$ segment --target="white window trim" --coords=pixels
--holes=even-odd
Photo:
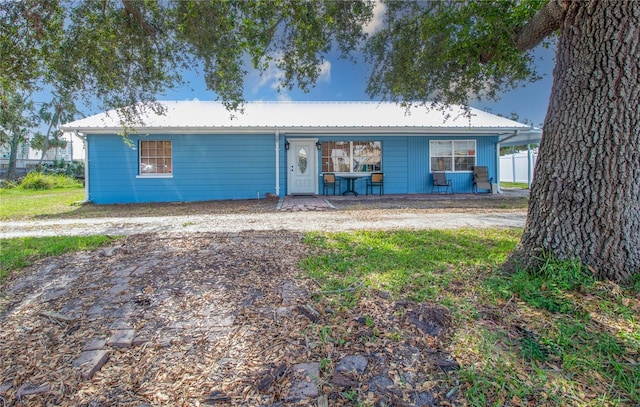
[[[137,178],[173,178],[173,174],[140,174],[135,177]]]
[[[429,161],[428,165],[430,173],[437,172],[441,171],[433,171],[431,167],[432,158],[437,157],[444,157],[442,156],[433,156],[432,151],[434,150],[431,146],[433,142],[450,142],[452,147],[451,152],[451,156],[449,156],[452,160],[452,170],[446,170],[443,172],[452,173],[473,173],[473,170],[455,170],[455,158],[453,144],[455,142],[474,142],[474,149],[475,153],[474,158],[474,167],[477,163],[477,153],[478,155],[477,146],[477,140],[473,139],[457,140],[429,140]]]
[[[138,173],[136,176],[137,179],[148,178],[156,179],[159,178],[173,178],[173,140],[138,140]],[[141,153],[142,152],[141,145],[142,141],[167,141],[171,142],[171,159],[172,173],[140,173]]]

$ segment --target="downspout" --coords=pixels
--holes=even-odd
[[[84,162],[84,173],[85,199],[84,203],[90,202],[89,175],[89,158],[88,139],[81,133],[76,130],[74,132],[76,136],[82,140],[85,153]]]
[[[280,197],[280,174],[279,170],[280,160],[279,135],[280,137],[279,129],[276,128],[275,131],[275,192],[276,196]]]

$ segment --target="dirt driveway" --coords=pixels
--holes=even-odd
[[[308,254],[300,230],[336,230],[441,227],[438,219],[460,226],[515,226],[524,222],[523,210],[451,210],[410,208],[390,209],[375,208],[316,211],[308,208],[299,212],[225,213],[161,218],[75,219],[45,223],[46,227],[30,229],[60,233],[83,230],[95,233],[127,234],[110,247],[43,260],[5,282],[0,295],[0,395],[3,405],[137,406],[158,405],[240,405],[244,406],[353,405],[356,399],[369,405],[426,406],[457,403],[458,389],[441,384],[438,378],[458,368],[458,364],[447,352],[448,311],[431,304],[392,300],[384,293],[372,292],[352,308],[337,310],[327,303],[315,282],[300,275],[296,264]],[[4,223],[2,233],[15,228]],[[375,319],[375,332],[366,317]]]

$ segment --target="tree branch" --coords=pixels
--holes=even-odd
[[[522,51],[526,51],[532,49],[537,45],[545,38],[561,27],[565,17],[569,4],[569,0],[551,0],[531,18],[517,34],[515,39],[516,47]]]
[[[154,27],[146,22],[144,18],[138,9],[132,5],[130,0],[121,0],[128,15],[129,15],[150,35],[154,37],[157,33],[158,30]]]

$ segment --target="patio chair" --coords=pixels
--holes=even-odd
[[[478,193],[478,189],[486,189],[488,193],[491,193],[492,187],[492,182],[493,178],[489,178],[488,174],[488,170],[486,166],[473,166],[473,180],[472,189],[474,193]]]
[[[336,178],[335,174],[331,173],[324,173],[323,176],[323,194],[327,196],[327,190],[329,189],[333,189],[333,193],[335,196],[337,186],[339,193],[341,186],[341,182],[340,180]]]
[[[379,195],[382,195],[384,192],[384,178],[383,173],[379,172],[372,173],[370,178],[367,179],[366,184],[366,194],[368,195],[370,190],[373,195],[373,188],[378,186],[379,190]]]
[[[446,178],[445,172],[432,172],[433,178],[431,188],[432,195],[435,187],[439,188],[444,187],[445,189],[445,194],[448,193],[454,194],[453,193],[452,183],[451,180]]]

